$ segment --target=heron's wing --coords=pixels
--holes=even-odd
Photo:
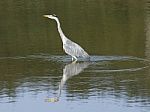
[[[65,52],[69,54],[70,55],[71,55],[79,57],[89,57],[88,53],[83,50],[85,49],[82,48],[77,44],[69,40],[69,41],[66,42],[66,44],[64,44],[64,48]]]

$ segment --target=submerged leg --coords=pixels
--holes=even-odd
[[[73,62],[75,58],[75,61],[77,61],[77,57],[73,56],[72,55],[72,60]]]
[[[73,63],[71,64],[75,64],[77,61],[77,60],[75,60],[71,62]]]
[[[77,57],[73,56],[76,62],[78,60]]]
[[[73,56],[72,58],[72,62],[74,60]]]

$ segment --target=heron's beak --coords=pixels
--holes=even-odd
[[[59,98],[54,98],[56,97],[52,98],[45,99],[46,102],[50,102],[54,103],[59,101]]]
[[[43,16],[48,18],[48,15],[43,15]]]

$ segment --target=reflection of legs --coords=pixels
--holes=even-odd
[[[75,64],[77,61],[77,60],[75,60],[71,62],[73,63],[71,64]]]

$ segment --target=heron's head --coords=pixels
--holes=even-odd
[[[53,15],[43,15],[43,16],[51,19],[55,19],[56,21],[57,17],[54,13]]]

